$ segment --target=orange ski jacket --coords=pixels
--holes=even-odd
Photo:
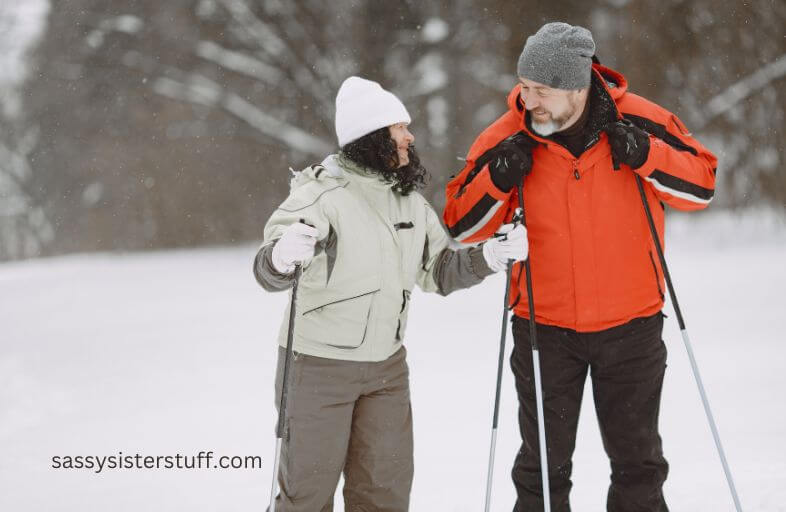
[[[536,322],[586,332],[599,331],[622,324],[634,318],[652,315],[664,307],[664,278],[634,175],[640,175],[662,245],[664,234],[664,203],[681,210],[704,209],[713,198],[717,158],[692,137],[681,121],[671,112],[627,90],[627,82],[621,74],[594,63],[590,96],[590,111],[585,149],[577,159],[564,147],[531,131],[517,84],[508,96],[509,110],[481,133],[469,150],[464,169],[447,184],[444,220],[452,237],[461,243],[476,243],[488,239],[503,223],[510,222],[519,203],[517,186],[505,193],[492,184],[487,162],[495,145],[521,129],[538,143],[533,152],[533,169],[523,182],[523,199],[529,239]],[[607,123],[624,117],[650,134],[650,152],[644,165],[634,171],[624,163],[618,171],[613,169],[610,145],[602,128]],[[514,267],[509,300],[517,316],[530,318],[522,263]]]

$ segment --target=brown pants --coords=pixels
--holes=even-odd
[[[413,474],[413,449],[412,424],[406,352],[403,346],[396,354],[382,362],[357,362],[329,359],[299,354],[293,358],[290,373],[285,436],[283,440],[279,477],[280,493],[276,501],[276,510],[284,512],[329,512],[333,510],[333,498],[342,470],[346,479],[343,492],[346,512],[399,512],[408,510]],[[279,347],[276,381],[276,408],[279,405],[285,350]]]

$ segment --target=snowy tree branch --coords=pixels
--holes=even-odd
[[[214,82],[201,75],[191,75],[187,83],[164,77],[156,79],[153,85],[153,90],[160,95],[179,100],[212,107],[217,105],[234,116],[244,121],[259,132],[282,142],[288,147],[306,154],[320,156],[330,152],[334,149],[334,145],[323,139],[315,136],[271,116],[235,93],[227,92]]]
[[[211,41],[200,41],[196,48],[196,54],[200,57],[217,65],[230,70],[250,77],[272,85],[278,85],[283,78],[283,73],[279,69],[253,57],[240,52],[227,49]]]
[[[280,37],[272,26],[261,19],[252,11],[244,0],[219,0],[231,15],[235,21],[246,33],[254,45],[274,58],[282,68],[288,70],[291,78],[299,88],[310,93],[319,103],[323,112],[330,112],[332,105],[332,99],[318,77],[310,66],[305,63],[303,58],[288,45],[284,38]]]
[[[745,78],[735,83],[719,94],[714,97],[707,103],[703,122],[699,128],[704,127],[717,117],[727,112],[753,94],[779,78],[786,76],[786,53],[779,58],[754,72]]]

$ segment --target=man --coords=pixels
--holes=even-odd
[[[413,474],[412,424],[406,351],[403,344],[412,291],[416,283],[423,290],[444,295],[476,284],[507,265],[508,259],[524,260],[528,251],[524,227],[506,226],[507,235],[477,247],[455,251],[448,248],[448,237],[435,212],[417,190],[424,185],[426,173],[413,147],[414,137],[407,128],[411,118],[400,100],[374,82],[351,76],[342,84],[336,99],[336,130],[341,151],[295,176],[289,196],[274,213],[265,225],[264,240],[253,265],[257,281],[270,292],[292,288],[295,264],[303,264],[294,325],[294,359],[289,383],[281,383],[289,315],[286,311],[280,332],[276,392],[280,397],[282,384],[289,386],[288,402],[276,510],[284,512],[326,512],[333,509],[333,498],[342,470],[345,478],[344,497],[346,510],[407,511]]]
[[[667,511],[661,488],[669,469],[662,453],[658,416],[667,349],[661,340],[664,281],[635,177],[643,178],[647,197],[662,244],[664,229],[664,203],[683,211],[705,208],[713,196],[716,158],[692,137],[680,120],[666,109],[628,91],[624,76],[593,61],[595,46],[590,31],[563,23],[548,23],[527,40],[517,65],[519,81],[508,97],[509,110],[484,131],[470,149],[465,168],[448,184],[444,219],[452,236],[463,243],[484,241],[513,216],[523,181],[523,197],[530,247],[535,316],[542,376],[552,511],[569,511],[571,462],[584,383],[590,371],[597,419],[611,467],[608,511]],[[520,404],[519,421],[523,443],[514,464],[513,477],[517,492],[516,512],[543,510],[526,279],[522,279],[523,265],[517,265],[512,284],[514,350],[511,359]]]

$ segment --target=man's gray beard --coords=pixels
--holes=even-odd
[[[535,131],[538,135],[546,137],[551,135],[556,132],[560,130],[561,126],[557,124],[553,119],[549,121],[544,123],[538,123],[534,121],[531,123],[533,131]]]
[[[551,119],[544,123],[535,122],[533,118],[531,122],[532,129],[539,135],[545,137],[549,136],[556,132],[560,131],[566,128],[566,124],[570,118],[574,115],[579,107],[579,105],[572,102],[570,105],[572,110],[557,119]]]

